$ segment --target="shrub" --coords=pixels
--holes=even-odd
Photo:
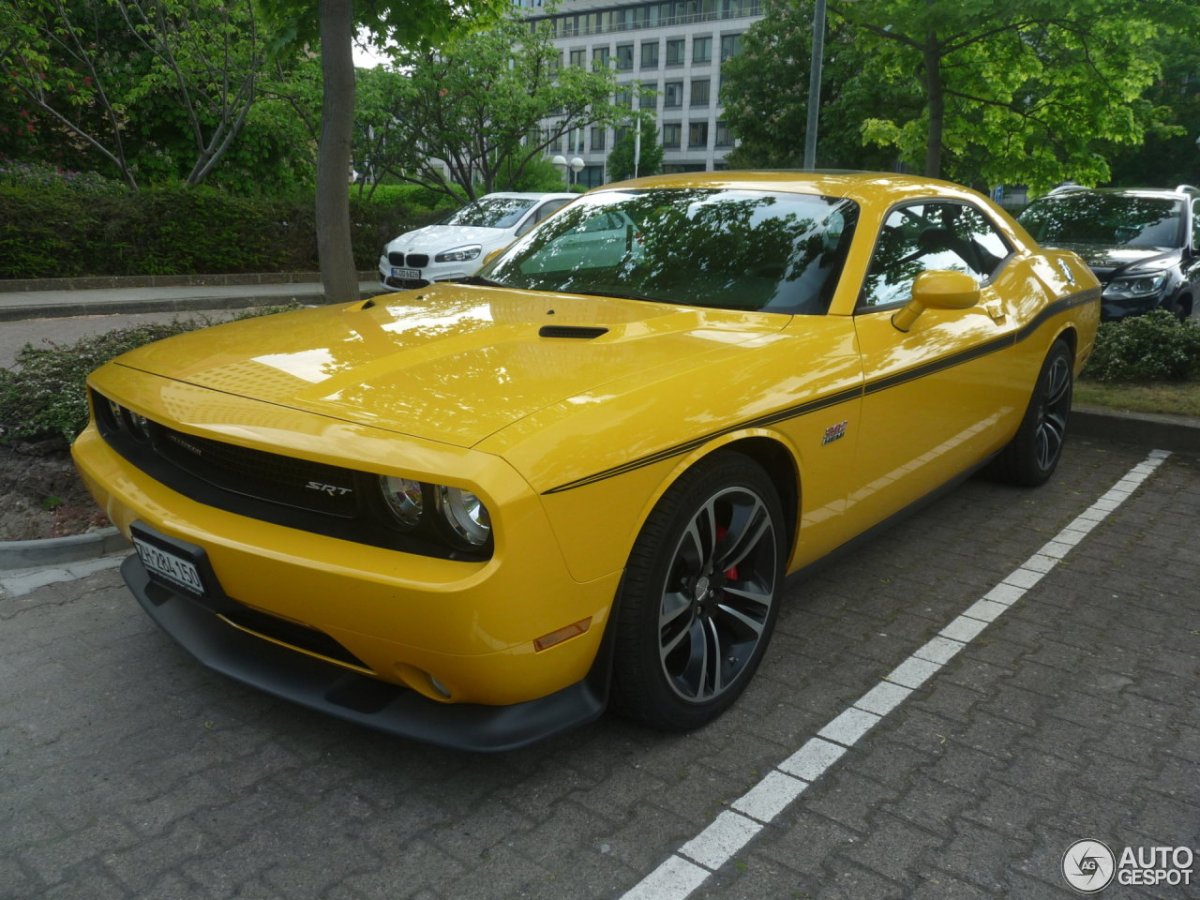
[[[1183,381],[1200,375],[1200,328],[1193,322],[1182,322],[1166,310],[1157,310],[1144,315],[1103,323],[1100,327],[1095,348],[1083,373],[1083,377],[1100,382]]]
[[[235,196],[209,187],[164,186],[139,191],[77,190],[49,177],[44,182],[26,172],[19,177],[0,177],[0,278],[31,278],[103,275],[202,274],[308,271],[318,270],[313,198],[308,195],[285,199]],[[415,212],[403,203],[358,201],[350,203],[355,262],[361,270],[373,268],[383,245],[400,233],[436,219],[441,213]]]
[[[86,379],[89,373],[122,353],[153,341],[211,325],[212,321],[202,317],[174,321],[167,324],[143,324],[82,339],[68,346],[35,347],[28,344],[18,352],[15,369],[0,368],[0,444],[60,437],[69,444],[87,424]],[[235,319],[271,314],[298,307],[291,305],[255,309],[239,314]]]

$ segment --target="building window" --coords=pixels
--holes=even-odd
[[[666,42],[666,66],[680,66],[684,65],[685,41],[682,37],[678,39],[668,39]]]
[[[616,59],[618,71],[628,71],[633,69],[634,51],[634,46],[630,43],[616,46]]]
[[[692,60],[693,64],[702,64],[711,62],[712,46],[712,40],[711,36],[697,36],[693,38],[692,49]]]
[[[677,81],[675,82],[668,82],[664,84],[664,99],[663,104],[664,108],[680,108],[683,104],[683,82]]]
[[[655,84],[642,84],[639,88],[639,109],[653,111],[657,109],[657,89]]]
[[[721,61],[723,62],[740,53],[742,34],[734,34],[732,35],[724,35],[721,39]]]
[[[721,120],[716,123],[715,138],[715,146],[719,148],[732,147],[733,143],[732,135],[727,124]]]
[[[606,128],[601,126],[593,126],[591,130],[590,150],[595,151],[603,151],[605,147]]]
[[[691,149],[706,149],[708,144],[708,121],[692,122],[689,127],[689,136],[688,147]]]
[[[633,105],[633,85],[626,85],[618,89],[615,94],[614,99],[615,105],[627,109],[632,109]]]
[[[584,68],[585,64],[585,49],[571,49],[569,55],[570,65],[579,68]]]
[[[610,57],[610,48],[606,46],[602,47],[597,47],[593,49],[592,54],[593,69],[598,70],[608,68]]]
[[[662,146],[666,149],[679,149],[681,145],[681,127],[680,123],[663,123],[661,132],[662,136]]]
[[[631,129],[627,126],[619,126],[614,129],[614,148],[618,145],[631,133]]]
[[[641,69],[657,69],[659,65],[659,41],[651,41],[643,42],[641,46]]]
[[[693,107],[707,107],[710,103],[710,80],[706,78],[692,80],[691,87],[690,105]]]

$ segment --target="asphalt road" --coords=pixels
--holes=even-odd
[[[1052,483],[1031,492],[975,480],[790,589],[764,666],[740,702],[716,723],[688,736],[658,734],[612,716],[526,751],[483,758],[399,741],[317,715],[242,687],[204,669],[150,623],[110,569],[53,585],[34,572],[0,579],[0,896],[13,897],[497,898],[683,897],[1074,897],[1061,870],[1072,842],[1091,837],[1113,848],[1183,848],[1200,856],[1200,540],[1200,457],[1150,457],[1149,448],[1075,439]],[[1197,885],[1115,883],[1101,897],[1200,897]]]

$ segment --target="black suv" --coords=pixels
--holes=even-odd
[[[1087,189],[1075,186],[1060,187],[1029,205],[1017,219],[1041,245],[1074,251],[1086,261],[1103,285],[1102,318],[1117,319],[1163,308],[1184,319],[1191,316],[1200,293],[1200,190],[1183,184],[1175,189]]]

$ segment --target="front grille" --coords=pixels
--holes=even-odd
[[[387,254],[388,261],[391,265],[399,267],[406,267],[420,269],[429,265],[429,258],[428,254],[408,254],[407,258],[403,252],[394,251]]]
[[[153,425],[152,432],[155,436],[154,447],[161,456],[183,470],[219,488],[263,500],[345,518],[353,518],[359,511],[354,471],[337,467],[236,446],[191,435],[185,435],[161,425]]]
[[[92,391],[92,406],[97,427],[105,441],[132,465],[175,492],[202,504],[259,520],[350,541],[444,559],[479,561],[491,557],[491,543],[477,550],[456,549],[444,540],[438,520],[428,515],[415,529],[403,530],[388,510],[375,474],[238,446],[178,431],[152,421],[144,423],[145,432],[139,431],[128,409],[114,408],[104,396]]]

